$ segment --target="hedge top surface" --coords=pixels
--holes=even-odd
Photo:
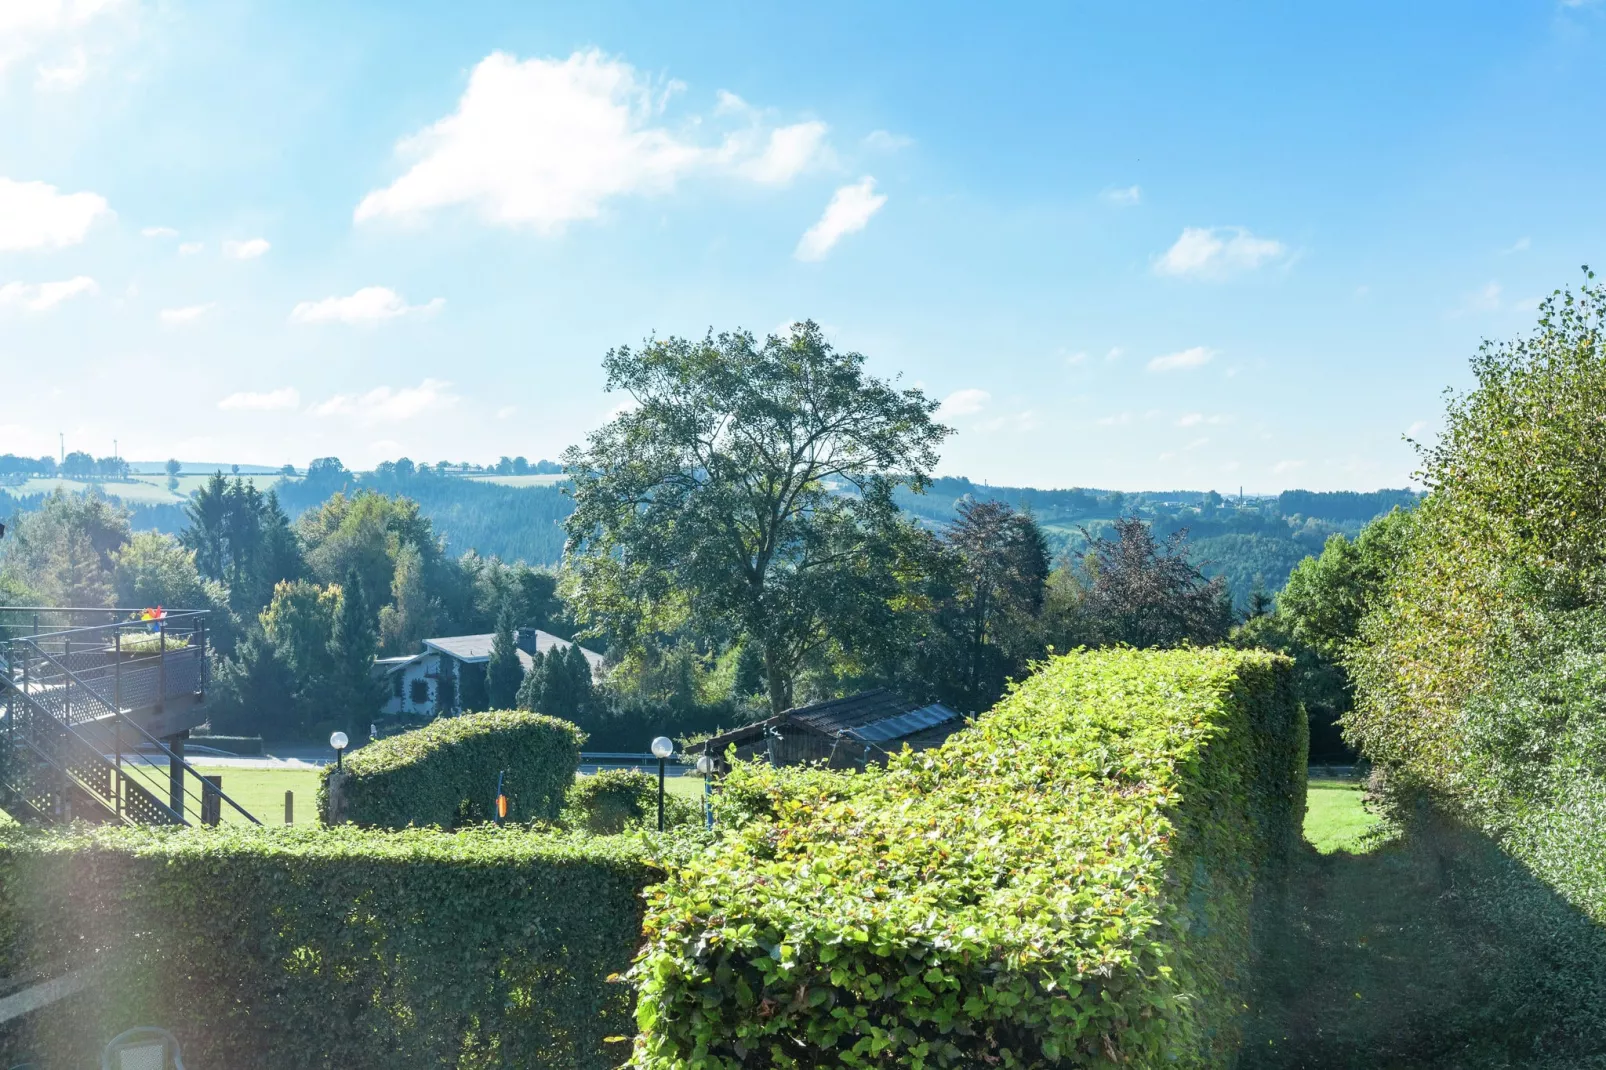
[[[262,826],[224,825],[215,827],[107,826],[76,824],[65,828],[48,830],[0,829],[0,853],[68,854],[101,851],[148,858],[199,859],[257,855],[268,861],[398,863],[430,862],[520,866],[572,862],[647,865],[652,851],[643,837],[594,835],[481,826],[452,832],[429,826],[396,831],[367,829],[347,824],[335,826]]]
[[[1187,911],[1176,901],[1200,880],[1182,852],[1209,853],[1202,865],[1225,873],[1220,912],[1237,911],[1255,866],[1285,829],[1257,824],[1253,692],[1287,670],[1287,659],[1260,651],[1115,649],[1053,658],[987,715],[937,749],[894,757],[885,771],[839,776],[749,768],[732,775],[736,800],[769,793],[771,818],[763,813],[649,893],[648,945],[638,964],[638,1064],[650,1066],[734,1066],[728,1051],[763,1049],[785,1066],[789,1051],[811,1066],[798,1043],[850,1066],[886,1065],[883,1049],[903,1049],[898,1065],[960,1065],[970,1053],[948,1045],[948,1035],[1011,1023],[1037,1039],[1012,1041],[1015,1059],[1054,1061],[1088,1039],[1118,1032],[1125,1053],[1197,1050],[1210,1044],[1198,1000],[1219,997],[1225,982],[1178,950],[1189,925],[1208,930],[1215,902]],[[750,1025],[727,1006],[686,1013],[711,981],[736,1005],[753,1002]],[[1211,742],[1226,738],[1230,754],[1212,754]],[[1291,798],[1260,801],[1292,808]],[[1267,779],[1289,781],[1292,768]]]
[[[343,760],[343,771],[354,778],[391,772],[431,760],[441,747],[474,740],[533,725],[542,725],[572,736],[577,751],[586,735],[570,722],[540,714],[518,711],[492,711],[437,719],[419,728],[374,741],[346,755]]]

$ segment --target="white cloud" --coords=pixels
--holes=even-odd
[[[398,144],[398,153],[415,161],[398,180],[363,197],[353,216],[358,223],[385,218],[409,219],[454,206],[473,207],[489,222],[555,233],[571,222],[599,217],[606,203],[622,196],[668,193],[680,179],[694,173],[732,173],[755,182],[783,183],[826,154],[824,123],[806,122],[765,131],[763,114],[731,93],[721,91],[715,116],[735,117],[750,125],[711,148],[660,123],[667,99],[680,83],[656,86],[628,64],[590,49],[561,59],[519,59],[502,51],[490,54],[476,66],[454,112]],[[702,125],[696,119],[684,129],[695,131]]]
[[[186,242],[179,245],[178,250],[179,254],[186,256],[198,254],[204,249],[204,243],[200,242]]]
[[[1017,413],[1006,414],[975,424],[975,430],[985,433],[993,433],[1001,431],[1027,432],[1035,429],[1038,425],[1038,418],[1035,410],[1024,410]]]
[[[495,415],[498,420],[506,420],[517,414],[518,410],[517,406],[507,405],[497,409]]]
[[[241,260],[252,259],[259,257],[266,253],[271,247],[270,243],[261,237],[242,241],[224,241],[222,247],[225,255]]]
[[[77,276],[72,279],[38,284],[10,283],[0,286],[0,307],[14,305],[33,312],[43,312],[77,295],[98,293],[98,287],[94,279],[87,276]]]
[[[1477,290],[1466,295],[1461,304],[1450,310],[1449,315],[1453,317],[1497,311],[1501,308],[1503,289],[1497,281],[1492,281]]]
[[[287,387],[265,392],[238,392],[227,396],[219,401],[217,407],[222,410],[267,411],[294,409],[300,405],[300,393],[294,388]]]
[[[1201,367],[1211,361],[1216,354],[1214,350],[1201,346],[1196,346],[1181,351],[1153,358],[1147,363],[1147,369],[1152,372],[1163,372]]]
[[[359,395],[337,395],[311,408],[312,414],[324,417],[350,417],[365,427],[385,423],[398,423],[413,419],[427,412],[455,405],[459,398],[448,392],[449,382],[426,378],[419,386],[394,390],[385,385]]]
[[[1114,346],[1109,349],[1105,355],[1104,360],[1112,363],[1120,360],[1125,355],[1125,350],[1120,346]]]
[[[0,252],[63,247],[83,242],[92,224],[101,216],[110,214],[106,200],[97,194],[86,192],[62,194],[54,186],[38,181],[16,181],[0,176]]]
[[[165,226],[150,226],[141,229],[140,234],[145,237],[150,238],[170,238],[175,237],[179,234],[176,229]]]
[[[761,184],[784,185],[822,158],[827,127],[823,122],[811,121],[774,129],[770,132],[767,144],[762,154],[739,165],[738,172],[744,177]]]
[[[1065,363],[1069,366],[1077,366],[1086,362],[1088,356],[1085,351],[1078,351],[1064,355]]]
[[[1237,227],[1217,228],[1186,227],[1178,239],[1155,264],[1155,271],[1163,275],[1218,279],[1254,269],[1285,254],[1286,248],[1279,241],[1257,238],[1246,229]]]
[[[36,70],[39,88],[70,88],[82,81],[87,68],[87,59],[82,48],[75,43],[86,27],[98,16],[120,6],[119,0],[3,0],[0,4],[0,73],[15,62],[32,54],[66,48],[66,62],[40,63]]]
[[[1306,462],[1302,460],[1283,460],[1276,463],[1272,469],[1272,473],[1278,475],[1287,474],[1296,471],[1305,466]]]
[[[1502,255],[1508,255],[1520,252],[1527,251],[1531,245],[1530,237],[1524,236],[1516,240],[1513,244],[1502,251]]]
[[[1100,426],[1122,426],[1131,423],[1133,415],[1129,412],[1122,412],[1099,418],[1095,423]]]
[[[1231,417],[1217,414],[1207,415],[1197,412],[1184,414],[1176,422],[1177,427],[1191,427],[1203,425],[1219,425],[1231,422]]]
[[[1202,437],[1191,441],[1182,448],[1186,451],[1194,451],[1208,444],[1210,440],[1208,437]]]
[[[37,66],[35,87],[43,91],[56,91],[69,90],[81,85],[87,76],[89,67],[87,54],[82,47],[76,47],[64,62],[54,65],[42,63]]]
[[[444,298],[437,297],[423,305],[409,306],[399,294],[389,288],[375,286],[363,288],[346,297],[331,297],[315,301],[301,301],[291,311],[290,318],[293,323],[325,323],[334,322],[369,325],[411,314],[430,314],[444,306]]]
[[[965,388],[953,392],[941,403],[939,415],[945,417],[972,415],[982,411],[992,396],[988,391],[975,388]]]
[[[1427,429],[1429,425],[1426,421],[1418,420],[1410,424],[1406,429],[1404,433],[1407,437],[1415,438]]]
[[[864,147],[873,151],[890,152],[897,151],[910,146],[914,143],[912,138],[878,129],[865,136],[862,140]]]
[[[838,189],[819,220],[803,234],[794,254],[798,260],[821,261],[843,236],[863,230],[887,200],[886,195],[874,193],[874,178],[866,176],[857,184],[842,187]]]
[[[1133,185],[1128,187],[1107,189],[1102,196],[1108,202],[1117,206],[1126,207],[1135,206],[1141,203],[1142,195],[1141,186]]]
[[[199,319],[214,307],[214,303],[196,305],[165,309],[161,310],[159,315],[162,322],[171,325],[179,325],[193,322]]]

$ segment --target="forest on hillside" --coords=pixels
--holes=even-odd
[[[963,500],[1003,502],[1036,518],[1055,557],[1086,552],[1089,539],[1107,535],[1117,517],[1136,516],[1146,521],[1160,538],[1186,531],[1192,558],[1206,576],[1223,578],[1236,604],[1245,605],[1258,585],[1270,594],[1279,591],[1298,562],[1321,551],[1330,535],[1354,537],[1367,522],[1396,508],[1413,506],[1419,497],[1412,490],[1317,492],[1291,489],[1275,497],[1227,497],[1213,491],[1125,491],[1090,488],[1050,489],[988,485],[960,477],[939,477],[922,494],[900,487],[894,498],[900,509],[936,529],[952,523]],[[565,521],[574,507],[562,483],[525,484],[517,476],[498,482],[497,466],[487,466],[487,478],[468,478],[404,459],[380,464],[371,472],[351,472],[335,457],[313,460],[303,475],[255,475],[259,490],[273,489],[291,519],[323,504],[334,494],[368,490],[415,500],[453,557],[472,550],[483,557],[552,568],[562,559]],[[184,504],[125,501],[132,529],[178,534],[187,524]],[[0,518],[39,508],[46,493],[21,494],[0,487]],[[108,497],[120,498],[118,482],[98,485]],[[542,462],[530,470],[548,472],[557,466]]]

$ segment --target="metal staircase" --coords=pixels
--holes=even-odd
[[[228,819],[260,823],[182,759],[186,730],[203,720],[208,673],[206,612],[165,613],[155,619],[141,619],[141,611],[0,607],[0,806],[20,821],[42,823],[73,821],[184,825]]]

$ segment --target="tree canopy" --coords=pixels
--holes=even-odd
[[[814,649],[873,623],[899,585],[896,549],[904,522],[891,498],[894,486],[925,487],[948,429],[932,419],[937,403],[915,388],[901,390],[866,373],[862,354],[835,351],[816,324],[807,321],[762,342],[740,330],[692,341],[674,337],[610,351],[604,361],[608,390],[626,392],[632,405],[564,456],[577,507],[567,522],[575,606],[584,621],[628,642],[684,619],[695,619],[705,631],[748,636],[762,648],[772,709],[790,707],[797,669]]]

